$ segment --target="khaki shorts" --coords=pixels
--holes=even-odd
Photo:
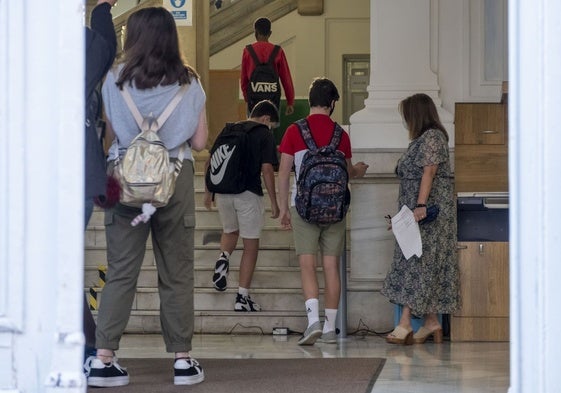
[[[301,255],[310,254],[317,255],[318,249],[323,256],[339,256],[342,254],[346,232],[346,220],[324,227],[305,222],[299,215],[294,207],[291,207],[290,210],[295,249],[297,255]]]
[[[240,194],[216,194],[215,199],[224,232],[229,233],[235,232],[239,230],[241,237],[247,239],[259,239],[264,223],[264,206],[263,197],[249,191],[246,191]]]

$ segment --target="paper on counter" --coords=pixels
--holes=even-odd
[[[408,259],[415,255],[419,257],[422,255],[422,244],[419,226],[415,220],[413,212],[408,207],[404,205],[398,213],[394,216],[391,219],[392,230],[401,249],[406,259]]]

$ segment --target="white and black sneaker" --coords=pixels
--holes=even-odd
[[[174,385],[193,385],[204,381],[204,371],[196,359],[190,358],[179,358],[175,359],[174,364]]]
[[[239,293],[238,293],[236,297],[235,308],[234,306],[235,311],[252,312],[260,311],[261,309],[260,305],[254,302],[250,297],[251,296],[245,296]]]
[[[112,361],[108,363],[103,363],[100,359],[96,358],[92,359],[89,364],[88,386],[99,387],[112,387],[128,385],[129,383],[129,376],[125,368],[123,368],[117,363],[117,359],[114,357]]]
[[[227,287],[227,278],[229,270],[229,259],[223,251],[216,263],[215,267],[215,271],[212,280],[213,280],[214,288],[219,291],[224,291]]]

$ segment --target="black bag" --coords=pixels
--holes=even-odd
[[[337,150],[343,131],[339,125],[335,123],[332,139],[329,145],[318,148],[313,139],[306,118],[295,123],[299,128],[301,134],[309,150],[305,154],[302,161],[297,182],[297,191],[295,199],[295,206],[298,213],[306,222],[322,225],[328,225],[344,220],[350,204],[350,192],[348,186],[349,179],[346,160],[344,155],[341,151]]]
[[[269,100],[273,102],[278,109],[280,104],[281,94],[281,90],[279,81],[279,77],[274,66],[274,61],[280,49],[279,45],[276,44],[267,62],[263,63],[260,62],[252,45],[247,45],[246,47],[254,62],[255,68],[250,77],[246,94],[249,113],[257,103],[263,100]]]
[[[247,185],[248,165],[250,162],[249,132],[264,125],[250,121],[244,121],[235,123],[227,123],[216,139],[210,151],[210,160],[205,176],[205,182],[208,190],[213,193],[226,194],[238,194],[246,191]]]
[[[426,208],[426,217],[418,222],[421,225],[429,223],[433,221],[438,217],[439,211],[440,210],[438,205],[432,205]]]

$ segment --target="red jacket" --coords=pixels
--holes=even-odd
[[[292,106],[294,105],[294,89],[289,67],[283,50],[281,47],[274,61],[274,65],[282,85],[287,103],[287,105]],[[245,47],[244,48],[242,57],[241,72],[241,79],[240,84],[244,97],[244,99],[247,103],[247,89],[251,75],[255,67],[253,59]],[[267,61],[274,48],[274,44],[262,41],[256,41],[252,45],[259,59],[263,62]]]

